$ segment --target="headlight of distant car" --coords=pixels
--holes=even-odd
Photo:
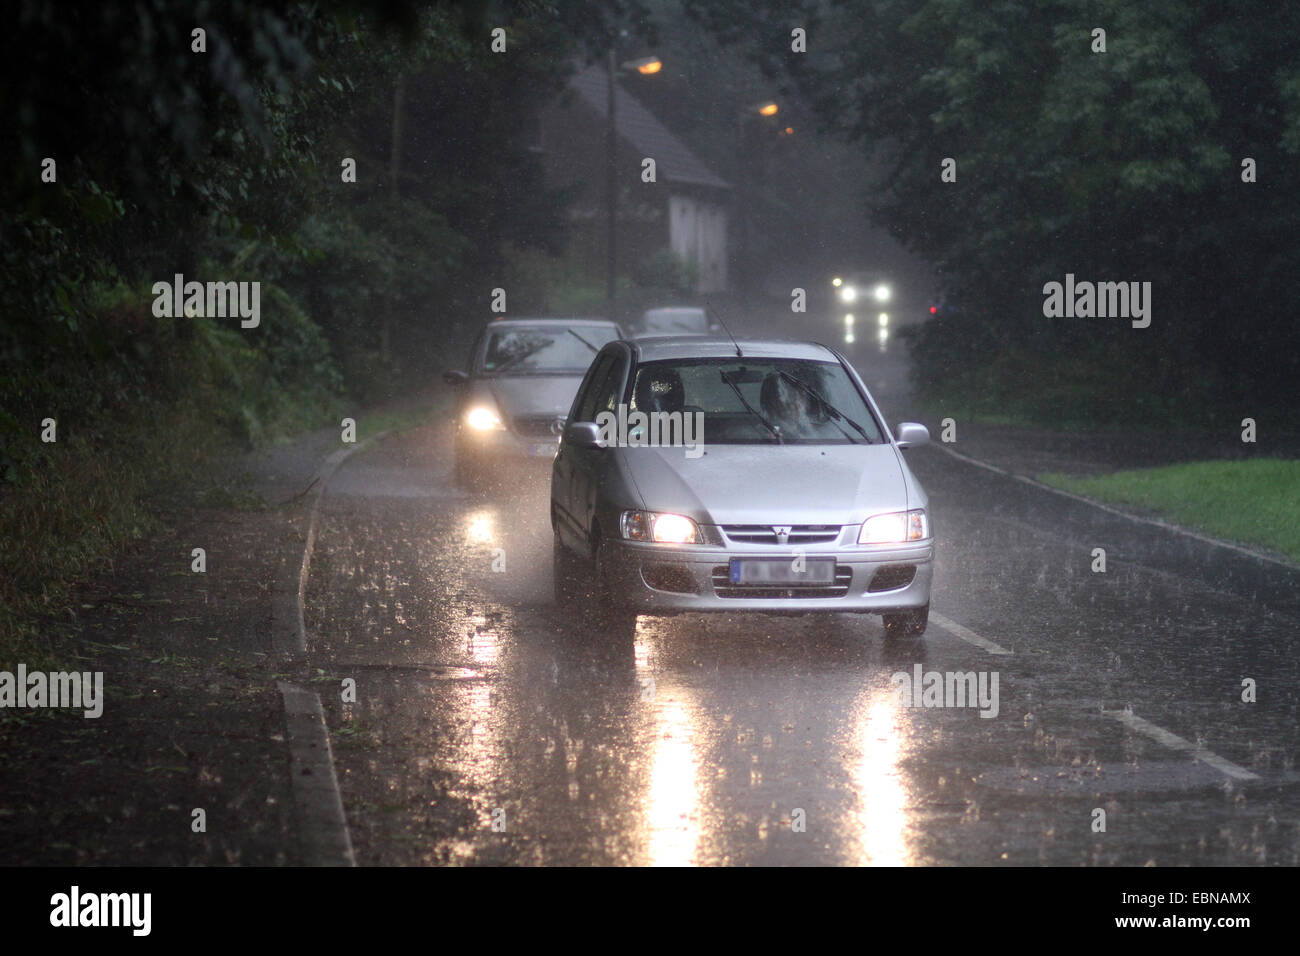
[[[679,514],[636,511],[624,511],[621,516],[621,529],[623,537],[630,540],[655,542],[660,543],[695,544],[701,541],[698,528],[693,520]]]
[[[853,286],[845,284],[840,288],[840,297],[843,302],[848,303],[852,303],[856,301],[857,297],[857,290]]]
[[[471,407],[465,415],[465,423],[471,430],[480,431],[499,430],[504,429],[504,425],[495,408],[485,404],[478,404]]]
[[[874,290],[874,296],[877,301],[883,303],[888,301],[891,297],[891,288],[887,285],[882,283],[876,286]]]
[[[924,509],[916,509],[910,511],[877,515],[870,518],[864,523],[859,535],[858,543],[865,544],[899,543],[927,539],[929,535],[928,518]]]

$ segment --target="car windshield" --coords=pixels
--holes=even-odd
[[[493,330],[489,333],[482,371],[489,373],[509,372],[522,374],[566,372],[577,374],[584,373],[600,346],[619,337],[615,328],[609,326],[587,325],[569,327],[559,325],[543,327],[515,327]]]
[[[645,333],[663,334],[668,333],[706,333],[708,329],[708,320],[704,310],[691,308],[680,308],[678,309],[657,309],[648,311],[643,315],[642,328]]]
[[[883,441],[881,431],[863,398],[843,367],[839,363],[792,359],[736,358],[732,359],[693,359],[647,362],[637,368],[630,407],[632,411],[703,413],[703,439],[706,444],[826,444],[875,443]]]

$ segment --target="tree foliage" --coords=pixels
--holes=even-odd
[[[865,184],[878,220],[939,268],[960,311],[927,328],[921,338],[921,365],[935,383],[997,361],[1024,371],[1011,353],[1038,355],[1055,376],[1065,364],[1092,368],[1086,387],[1098,394],[1121,383],[1109,373],[1124,365],[1123,383],[1185,403],[1267,401],[1300,371],[1287,303],[1300,262],[1300,247],[1289,240],[1300,223],[1296,172],[1300,143],[1300,9],[1258,0],[1225,5],[1211,0],[1093,0],[872,0],[859,4],[765,2],[744,18],[737,3],[695,3],[694,14],[720,34],[748,47],[771,71],[811,98],[824,125],[868,150],[885,171],[878,182]],[[1117,320],[1046,319],[1042,313],[1043,285],[1070,272],[1081,279],[1152,282],[1153,324],[1140,332]],[[808,28],[808,54],[790,55],[789,29]],[[956,160],[957,182],[940,181],[943,159]],[[1257,163],[1258,182],[1242,182],[1242,161]],[[1105,30],[1105,52],[1094,51],[1097,28]]]

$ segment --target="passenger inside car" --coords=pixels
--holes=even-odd
[[[805,392],[792,385],[778,372],[771,372],[764,377],[760,392],[760,401],[763,414],[783,435],[804,436],[813,433],[811,418],[810,400]]]

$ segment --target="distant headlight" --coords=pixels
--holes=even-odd
[[[465,417],[465,422],[469,428],[478,431],[500,430],[505,428],[502,421],[495,409],[481,405],[470,409]]]
[[[925,539],[929,537],[928,518],[924,509],[916,509],[910,511],[877,515],[870,518],[864,523],[859,535],[858,544],[900,543]]]
[[[639,511],[624,511],[621,516],[621,531],[625,539],[660,543],[695,544],[701,542],[698,528],[694,521],[684,516],[670,513],[658,513]]]
[[[843,302],[848,303],[852,303],[856,301],[857,297],[857,291],[853,286],[845,284],[840,290],[840,296]]]
[[[891,290],[886,284],[880,284],[875,287],[874,292],[875,299],[879,302],[887,302],[891,297]]]

